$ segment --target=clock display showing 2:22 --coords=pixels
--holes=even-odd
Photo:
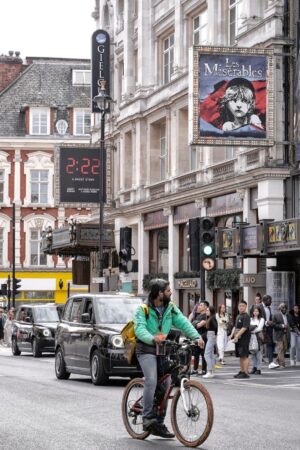
[[[60,202],[73,203],[99,203],[100,181],[100,159],[99,148],[86,146],[88,147],[71,147],[61,147],[59,157],[59,182],[60,190],[59,194]]]

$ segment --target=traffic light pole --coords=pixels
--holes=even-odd
[[[200,300],[206,300],[205,283],[205,269],[204,269],[201,264],[200,269]],[[202,261],[201,262],[202,264]]]
[[[15,291],[14,287],[15,273],[15,220],[16,222],[15,213],[15,203],[13,203],[13,208],[12,227],[12,287],[11,292],[12,290],[12,307],[15,308]]]
[[[104,207],[106,200],[106,151],[104,143],[105,123],[105,111],[101,111],[101,118],[100,151],[100,179],[99,202],[99,277],[102,282],[103,274],[103,240],[104,218]],[[103,292],[103,284],[101,281],[99,284],[99,292]]]

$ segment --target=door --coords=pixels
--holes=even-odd
[[[28,308],[22,308],[19,312],[18,318],[19,318],[17,326],[18,326],[17,336],[17,340],[18,346],[21,351],[32,351],[31,339],[32,341],[32,330],[33,326],[32,321],[33,321],[32,314],[32,309],[27,307]]]
[[[78,363],[78,356],[76,352],[77,341],[79,340],[80,336],[80,325],[82,306],[83,301],[81,297],[76,297],[69,300],[71,303],[66,308],[63,320],[60,325],[60,339],[63,344],[64,354],[66,365],[72,367],[77,367]]]
[[[89,358],[90,348],[93,337],[94,329],[93,330],[94,317],[92,299],[90,298],[83,298],[83,305],[82,309],[83,313],[88,314],[89,316],[89,323],[83,323],[82,319],[79,327],[79,332],[80,336],[77,341],[77,346],[76,353],[78,356],[78,364],[81,369],[89,373],[90,369],[90,363]]]

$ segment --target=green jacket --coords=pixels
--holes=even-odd
[[[168,334],[172,326],[173,326],[183,331],[186,336],[191,339],[200,339],[200,336],[193,326],[174,303],[170,303],[164,311],[161,322],[155,310],[150,305],[148,319],[141,305],[138,307],[134,315],[134,326],[135,334],[138,339],[146,344],[153,345],[153,337],[159,333]]]

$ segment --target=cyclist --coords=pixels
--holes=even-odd
[[[169,281],[162,279],[155,279],[150,281],[150,291],[148,299],[149,312],[147,317],[143,308],[139,306],[136,311],[134,317],[134,327],[137,340],[136,355],[144,375],[145,382],[144,386],[143,403],[143,431],[149,431],[154,435],[166,438],[173,438],[174,436],[167,428],[164,424],[164,417],[160,416],[156,418],[153,408],[154,397],[158,378],[163,372],[163,367],[164,357],[156,356],[156,345],[166,338],[172,326],[183,331],[186,336],[191,339],[197,340],[200,347],[204,346],[204,342],[190,322],[174,304],[170,304],[171,291]]]

